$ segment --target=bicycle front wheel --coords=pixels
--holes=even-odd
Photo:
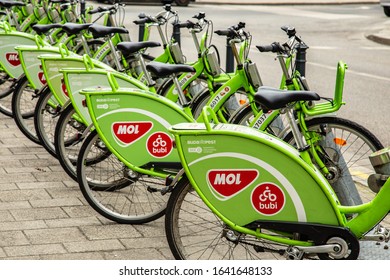
[[[186,177],[183,177],[173,191],[168,202],[165,219],[165,228],[167,240],[172,253],[175,259],[210,260],[218,260],[241,259],[255,260],[266,259],[271,260],[286,259],[282,256],[286,250],[286,246],[274,243],[270,241],[257,239],[253,236],[248,235],[234,231],[221,221],[206,205],[201,199],[193,188]]]
[[[109,219],[118,223],[133,224],[137,224],[149,222],[159,218],[164,215],[169,195],[162,195],[160,191],[165,187],[165,179],[148,176],[134,172],[129,169],[112,154],[108,150],[100,139],[96,131],[92,131],[84,141],[77,162],[77,176],[80,188],[87,202],[100,214]]]
[[[376,173],[370,162],[369,157],[372,153],[383,148],[381,142],[368,130],[362,126],[352,121],[337,117],[320,117],[306,121],[306,125],[310,134],[311,138],[315,140],[314,144],[319,155],[322,161],[328,169],[330,177],[327,179],[335,191],[342,205],[356,205],[371,201],[375,194],[367,186],[367,179],[370,175]],[[294,145],[295,142],[291,131],[284,139],[288,143]]]

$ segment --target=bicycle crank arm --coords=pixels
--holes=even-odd
[[[304,246],[295,246],[291,247],[286,250],[286,258],[290,260],[297,260],[302,259],[303,255],[306,254],[311,254],[326,253],[330,254],[331,253],[336,253],[341,251],[342,249],[340,245],[338,244],[325,244],[327,245],[312,246],[308,247]]]
[[[384,242],[388,242],[390,239],[390,231],[386,228],[380,225],[378,225],[375,229],[373,233],[369,234],[367,234],[360,240],[365,241],[371,241]]]

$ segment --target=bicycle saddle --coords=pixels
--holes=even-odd
[[[299,101],[306,101],[319,100],[320,96],[315,92],[307,91],[283,90],[269,87],[262,86],[258,90],[254,97],[256,102],[260,104],[265,108],[271,110],[279,109],[284,107],[288,104],[292,102]]]
[[[154,74],[159,77],[162,77],[171,75],[175,73],[188,72],[196,72],[195,68],[191,66],[183,64],[168,64],[157,62],[150,62],[146,67],[146,69]]]
[[[7,8],[9,8],[15,6],[24,6],[27,5],[23,2],[18,1],[14,1],[0,0],[0,6]]]
[[[57,28],[61,28],[62,26],[62,24],[56,23],[52,24],[36,24],[32,26],[33,30],[39,35],[40,35],[44,34],[52,29]]]
[[[60,3],[61,4],[70,3],[70,1],[68,0],[49,0],[49,2],[54,3]]]
[[[129,33],[129,32],[126,28],[118,27],[109,27],[101,25],[96,24],[92,24],[89,28],[89,30],[92,34],[94,38],[102,37],[108,35],[115,33],[123,34],[124,33]]]
[[[124,56],[128,56],[129,55],[137,52],[141,50],[142,49],[150,47],[156,47],[161,46],[161,44],[157,42],[150,41],[146,41],[144,42],[124,42],[118,43],[117,48],[121,51]]]
[[[85,24],[81,24],[66,22],[62,27],[63,30],[69,35],[73,35],[77,34],[83,30],[84,30],[90,27],[92,25],[89,23]]]

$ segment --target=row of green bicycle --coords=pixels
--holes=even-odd
[[[224,73],[219,65],[217,48],[212,45],[213,22],[200,12],[193,19],[182,22],[169,4],[159,14],[136,19],[136,24],[146,24],[144,42],[131,42],[125,36],[128,32],[121,24],[106,26],[88,23],[35,24],[33,28],[39,35],[29,35],[5,28],[0,34],[1,45],[7,45],[18,36],[18,42],[8,48],[17,50],[21,72],[12,91],[12,116],[25,135],[43,146],[58,159],[66,172],[79,183],[81,191],[90,205],[103,216],[120,223],[145,223],[165,216],[167,240],[176,259],[252,259],[275,258],[301,259],[305,257],[340,259],[354,259],[359,256],[359,240],[388,241],[390,232],[379,224],[390,209],[387,199],[389,173],[383,160],[386,150],[375,136],[359,124],[334,116],[344,103],[342,99],[346,66],[341,60],[337,65],[334,99],[324,98],[311,91],[305,78],[305,67],[307,46],[292,27],[282,27],[288,38],[285,43],[257,46],[260,52],[275,52],[283,72],[280,89],[264,87],[255,64],[250,59],[251,36],[243,22],[215,33],[228,39],[237,65],[234,73]],[[198,57],[196,62],[185,62],[179,45],[162,28],[172,20],[191,34]],[[83,50],[76,54],[65,41],[59,41],[58,46],[49,46],[41,36],[51,30],[60,30],[81,44]],[[162,42],[146,41],[152,27],[157,27]],[[147,48],[163,45],[162,54],[155,58],[147,54]],[[118,4],[110,8],[97,8],[98,12],[113,15],[120,9]],[[0,59],[2,70],[10,77],[6,63]]]

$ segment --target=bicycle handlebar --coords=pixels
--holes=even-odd
[[[275,53],[279,52],[283,52],[286,50],[277,42],[275,42],[270,45],[260,45],[256,46],[259,51],[262,52],[271,52]]]
[[[216,30],[214,33],[220,36],[233,37],[235,33],[234,30],[228,29],[226,30]]]
[[[195,27],[197,24],[192,22],[189,20],[185,21],[187,22],[178,22],[174,23],[174,25],[175,27],[184,28],[190,29]]]
[[[132,22],[138,25],[147,23],[151,23],[154,22],[153,19],[152,19],[148,16],[146,16],[137,20],[135,20]]]
[[[241,29],[245,28],[246,24],[244,22],[240,22],[236,25],[234,25],[230,27],[226,30],[216,30],[214,33],[220,36],[225,36],[229,38],[236,38],[241,37],[240,35],[240,31],[243,35],[247,36],[247,33],[243,30]]]
[[[93,9],[88,12],[89,14],[93,14],[105,12],[116,10],[116,8],[114,7],[102,7],[100,6],[95,9]]]

